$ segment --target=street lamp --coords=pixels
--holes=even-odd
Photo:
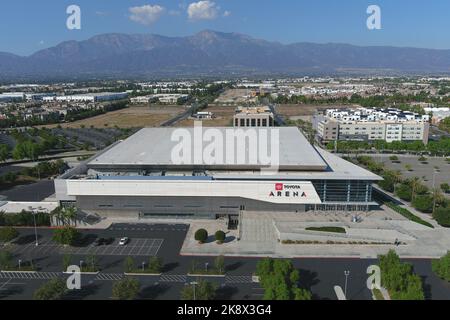
[[[82,266],[84,261],[82,260],[80,260],[80,272],[82,270]]]
[[[35,217],[38,212],[34,210],[36,210],[36,209],[30,206],[29,209],[31,211],[33,218],[34,223],[35,237],[35,245],[37,246],[39,245],[37,231],[36,217]]]
[[[19,267],[19,271],[21,268],[21,264],[22,260],[20,258],[18,261]]]
[[[194,282],[190,282],[190,283],[193,287],[193,296],[195,302],[196,299],[196,291],[195,286],[198,285],[198,282],[192,281]]]
[[[436,204],[436,200],[435,183],[437,170],[435,169],[434,168],[433,175],[433,195],[434,193],[433,200],[433,213],[435,212]]]
[[[344,270],[345,280],[345,284],[344,293],[346,300],[347,298],[347,288],[348,278],[350,274],[350,271],[346,270],[345,272]]]
[[[142,262],[142,269],[144,272],[145,268],[145,262]]]
[[[208,267],[209,263],[207,261],[205,264],[205,271],[207,272],[208,271]]]

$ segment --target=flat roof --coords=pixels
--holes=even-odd
[[[202,132],[219,133],[225,138],[223,146],[223,157],[218,157],[213,165],[208,163],[202,159],[194,161],[194,151],[196,147],[192,141],[190,150],[191,156],[186,158],[184,163],[172,162],[172,153],[180,143],[180,140],[172,139],[173,135],[183,135],[198,136],[197,132],[192,128],[145,128],[88,162],[88,167],[110,169],[116,168],[120,169],[147,168],[167,170],[173,169],[182,170],[188,169],[211,170],[257,170],[268,166],[263,157],[268,153],[260,152],[260,147],[246,143],[246,155],[252,147],[258,149],[256,161],[247,161],[240,163],[237,159],[237,139],[226,138],[238,134],[256,132],[257,136],[266,133],[268,143],[264,143],[270,153],[271,147],[271,138],[279,134],[279,138],[276,142],[279,151],[279,170],[314,171],[324,171],[329,167],[321,155],[307,140],[297,127],[263,128],[203,128]],[[234,145],[235,160],[230,162],[227,158],[227,150],[232,150]],[[212,142],[203,142],[203,150],[207,146]],[[216,131],[207,131],[211,129]]]

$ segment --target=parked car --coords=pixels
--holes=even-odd
[[[120,247],[121,246],[125,246],[129,241],[129,238],[127,237],[123,237],[125,238],[121,238],[119,242]]]

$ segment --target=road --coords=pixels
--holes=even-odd
[[[194,262],[201,268],[214,265],[214,257],[188,257],[178,255],[189,226],[181,224],[172,225],[166,224],[116,224],[105,230],[88,230],[82,231],[84,241],[71,252],[72,264],[78,264],[92,254],[96,255],[101,271],[98,275],[82,275],[82,290],[69,293],[68,299],[110,299],[113,284],[124,277],[124,260],[132,255],[138,267],[155,254],[164,261],[163,275],[159,276],[137,276],[141,286],[140,299],[180,299],[180,290],[198,277],[187,276]],[[38,229],[40,246],[35,247],[33,229],[19,229],[22,234],[11,249],[15,260],[27,261],[32,258],[39,272],[33,275],[17,273],[13,274],[0,274],[0,299],[30,299],[35,289],[54,276],[62,277],[62,257],[66,250],[51,241],[52,229]],[[300,286],[311,290],[314,299],[335,300],[336,296],[333,289],[335,285],[344,286],[345,278],[344,271],[350,271],[348,286],[348,298],[352,300],[371,300],[371,295],[366,286],[366,270],[369,265],[376,263],[376,260],[348,259],[293,259],[293,263],[300,273]],[[262,300],[263,290],[258,283],[253,283],[251,277],[254,272],[259,259],[234,257],[225,258],[226,277],[206,278],[219,286],[218,298],[233,300]],[[450,299],[450,284],[440,280],[431,272],[430,260],[410,260],[415,269],[424,281],[427,299]],[[115,238],[114,242],[108,246],[94,247],[89,245],[96,237]],[[117,239],[127,235],[131,240],[127,247],[117,247]]]

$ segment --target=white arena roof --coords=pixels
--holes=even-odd
[[[257,139],[263,141],[270,154],[271,146],[271,137],[275,137],[278,131],[279,139],[274,140],[274,145],[278,145],[278,156],[279,170],[298,171],[324,171],[329,167],[323,158],[296,127],[264,128],[253,128],[247,129],[231,128],[203,128],[203,134],[207,132],[213,135],[220,134],[224,137],[223,150],[223,157],[218,156],[212,164],[203,159],[199,161],[194,159],[195,150],[199,149],[192,141],[190,150],[191,156],[186,158],[187,160],[181,163],[174,161],[172,154],[180,140],[172,139],[172,137],[181,134],[185,134],[201,136],[195,128],[144,128],[132,136],[116,145],[92,160],[87,164],[91,168],[143,168],[173,170],[197,169],[202,170],[257,170],[267,166],[267,161],[263,160],[267,152],[259,152],[261,143],[247,143],[245,149],[247,154],[251,148],[257,148],[257,160],[244,162],[236,161],[231,162],[227,158],[234,145],[235,160],[238,156],[237,148],[238,140],[243,141],[246,137],[234,139],[226,137],[231,135],[248,134],[252,132],[257,136],[267,134],[267,139]],[[203,150],[212,142],[203,142]]]

